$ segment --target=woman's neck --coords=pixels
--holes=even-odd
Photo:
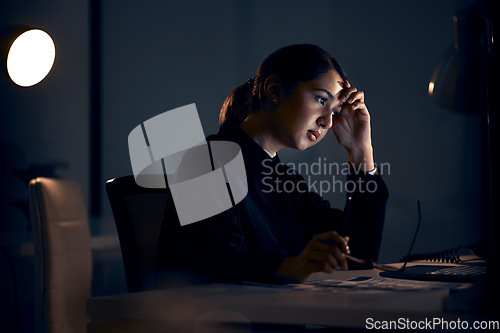
[[[283,144],[278,141],[274,132],[273,127],[273,122],[270,116],[269,112],[262,111],[252,113],[240,124],[240,128],[246,132],[250,137],[266,151],[274,155],[281,149],[285,147]]]

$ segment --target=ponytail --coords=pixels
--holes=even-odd
[[[237,124],[242,123],[246,118],[250,112],[254,93],[254,85],[255,79],[251,77],[249,80],[232,91],[232,93],[228,96],[226,98],[222,106],[219,116],[219,126],[224,122],[231,122]]]

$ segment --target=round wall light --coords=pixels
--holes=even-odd
[[[55,46],[51,37],[44,31],[37,29],[31,29],[19,35],[12,44],[9,49],[7,57],[7,70],[9,75],[13,82],[20,86],[27,87],[35,85],[45,78],[51,69],[55,59]]]

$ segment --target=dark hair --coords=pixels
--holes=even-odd
[[[271,75],[276,75],[280,80],[282,87],[287,91],[291,91],[301,82],[312,80],[331,70],[335,70],[340,76],[342,80],[346,80],[346,74],[336,59],[323,49],[317,46],[309,44],[297,44],[284,47],[274,52],[270,55],[262,62],[257,71],[256,76],[235,89],[225,100],[222,106],[219,117],[219,125],[226,121],[238,124],[244,121],[248,114],[263,107],[269,102],[266,97],[264,91],[264,84],[266,79]]]

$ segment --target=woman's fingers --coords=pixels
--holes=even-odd
[[[333,239],[338,247],[343,251],[341,252],[347,253],[348,242],[344,237],[340,236],[337,232],[333,231],[332,230],[332,234],[331,239]]]
[[[312,241],[308,246],[309,250],[314,251],[332,252],[334,247],[338,246],[337,245],[334,241],[329,241],[331,242],[325,241]]]
[[[338,98],[342,103],[346,103],[350,104],[358,100],[364,102],[364,92],[362,91],[358,91],[356,87],[352,87],[350,83],[346,80],[344,83],[344,89],[342,89],[338,97]]]
[[[338,260],[331,253],[325,252],[314,251],[310,253],[309,258],[309,262],[313,263],[313,267],[315,268],[315,271],[327,271],[330,267],[332,270],[336,270],[341,267],[339,264]]]
[[[357,110],[361,111],[362,114],[369,115],[366,107],[365,103],[359,100],[351,104],[344,104],[342,108],[341,113],[344,111],[348,111],[348,112]]]
[[[331,231],[315,236],[307,246],[307,260],[310,261],[316,262],[318,271],[327,271],[327,272],[341,268],[347,269],[347,261],[345,255],[349,252],[348,241],[346,238],[342,237],[335,231]]]
[[[329,273],[341,268],[347,269],[347,263],[345,255],[348,251],[348,238],[341,237],[336,231],[329,231],[324,233],[317,235],[308,243],[306,247],[299,256],[291,258],[285,258],[278,268],[275,274],[275,278],[283,283],[300,283],[305,282],[312,273],[317,272],[325,272]]]
[[[334,251],[334,255],[338,264],[344,269],[346,270],[348,269],[347,260],[344,252],[341,252],[339,248],[335,246]]]
[[[348,241],[345,238],[341,236],[335,231],[329,231],[324,233],[317,235],[311,240],[310,245],[313,246],[317,241],[325,243],[329,245],[330,246],[338,246],[344,253],[348,253],[347,252]]]
[[[347,101],[351,96],[357,92],[357,90],[355,87],[352,87],[348,88],[344,88],[338,98],[341,102],[347,102]]]
[[[355,90],[357,91],[352,92],[347,98],[345,102],[349,104],[354,102],[355,101],[359,100],[364,102],[364,93],[363,91],[359,91]]]
[[[349,236],[345,236],[344,239],[346,240],[347,244],[349,243],[350,239],[350,237]],[[350,249],[349,245],[346,246],[347,254],[348,254],[352,253],[350,251]]]

